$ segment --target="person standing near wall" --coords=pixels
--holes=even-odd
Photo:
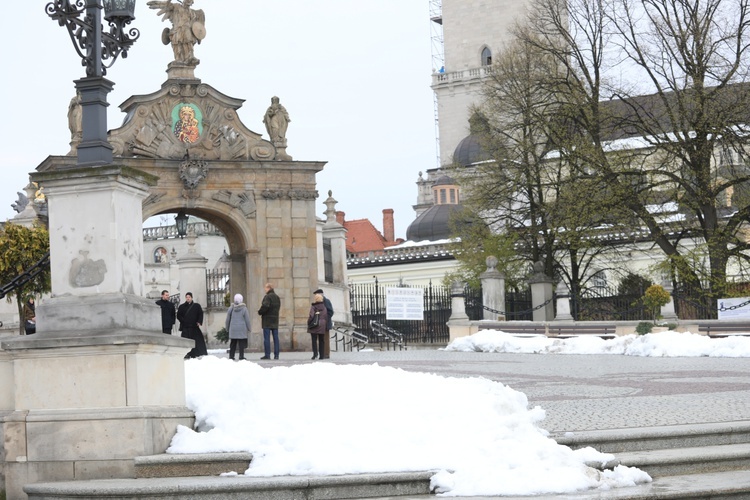
[[[311,336],[313,355],[311,359],[316,360],[320,355],[320,359],[326,359],[324,356],[324,338],[327,334],[328,314],[327,310],[324,304],[324,299],[322,294],[315,294],[309,313],[308,320],[308,332]]]
[[[36,332],[35,305],[35,301],[33,296],[29,296],[27,300],[23,307],[24,324],[25,334],[28,335],[35,334]]]
[[[251,328],[251,320],[246,306],[243,302],[243,296],[237,293],[234,297],[234,304],[228,309],[225,325],[230,341],[229,358],[234,360],[235,350],[239,350],[239,360],[245,360],[245,351],[248,341],[248,333]]]
[[[170,294],[166,289],[161,292],[161,299],[155,301],[156,305],[160,306],[161,310],[162,328],[163,333],[171,335],[173,326],[176,322],[176,316],[175,305],[169,300]]]
[[[330,356],[330,331],[332,327],[332,317],[334,313],[333,307],[331,302],[324,294],[323,289],[317,289],[313,294],[320,294],[323,298],[323,303],[327,311],[328,317],[326,324],[326,329],[324,339],[324,347],[320,354],[320,359],[328,359]]]
[[[201,305],[193,300],[193,293],[187,292],[185,296],[185,302],[179,306],[177,313],[177,318],[180,322],[179,329],[183,338],[193,339],[195,342],[195,346],[185,357],[185,359],[196,358],[202,356],[207,355],[207,349],[201,328],[203,321],[203,311]]]
[[[275,292],[271,283],[266,283],[264,288],[266,293],[262,301],[262,304],[257,313],[262,317],[262,324],[264,340],[264,356],[259,359],[266,360],[270,359],[271,348],[270,343],[270,337],[273,335],[274,359],[279,359],[279,354],[280,348],[279,344],[278,327],[279,323],[280,299]]]

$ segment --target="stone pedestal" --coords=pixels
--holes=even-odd
[[[465,303],[464,284],[459,282],[454,282],[451,286],[451,315],[447,323],[449,330],[449,341],[453,341],[456,338],[467,336],[473,333],[468,315],[466,313]]]
[[[2,342],[3,352],[9,363],[1,363],[6,382],[13,388],[12,395],[3,394],[3,401],[13,409],[2,418],[7,498],[26,498],[21,489],[25,483],[41,481],[133,477],[133,458],[165,452],[178,425],[193,426],[195,416],[185,406],[184,356],[192,341],[159,333],[135,333],[131,330],[101,331],[82,330],[72,337],[69,332],[49,332]]]
[[[570,302],[570,292],[566,285],[561,281],[558,285],[555,293],[556,299],[557,312],[555,317],[555,321],[571,321],[574,319],[571,313]]]
[[[142,202],[154,177],[142,172],[124,167],[106,166],[101,167],[54,169],[32,174],[32,179],[44,186],[48,202],[52,281],[52,295],[37,308],[37,335],[11,338],[1,342],[0,371],[5,386],[13,389],[0,391],[5,484],[7,498],[25,498],[22,488],[25,483],[44,481],[133,477],[133,458],[164,452],[179,424],[192,426],[195,417],[185,406],[184,357],[194,342],[161,333],[160,310],[151,299],[146,301],[143,281]]]
[[[490,320],[501,321],[505,321],[505,275],[496,269],[498,262],[497,258],[493,256],[486,257],[487,270],[480,275],[482,286],[483,303],[485,307],[483,311],[483,319]]]

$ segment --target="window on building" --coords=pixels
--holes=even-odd
[[[492,54],[489,48],[485,47],[482,49],[481,56],[481,62],[482,66],[488,66],[492,65]]]
[[[440,204],[445,204],[447,203],[446,194],[446,189],[440,189]]]
[[[456,196],[456,190],[454,189],[450,189],[450,202],[451,204],[455,204],[457,203]]]
[[[323,240],[324,266],[324,278],[327,283],[333,283],[333,270],[332,253],[331,240],[327,238]]]
[[[605,271],[599,271],[594,274],[592,281],[594,287],[599,288],[607,288],[607,277]]]

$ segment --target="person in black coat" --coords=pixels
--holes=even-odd
[[[279,318],[281,302],[271,283],[266,283],[264,288],[266,293],[263,298],[261,306],[257,312],[262,318],[262,325],[264,340],[264,356],[259,359],[266,360],[270,359],[271,351],[271,336],[273,339],[274,359],[279,359],[279,353],[280,349],[278,327],[279,329]]]
[[[315,294],[313,302],[311,306],[308,318],[308,331],[311,335],[313,355],[311,359],[316,360],[320,354],[320,359],[325,359],[324,354],[324,338],[327,333],[328,315],[324,302],[322,294]],[[311,326],[311,322],[316,315],[318,316],[317,326]]]
[[[191,292],[187,292],[185,298],[185,302],[178,307],[177,314],[177,318],[180,322],[179,329],[183,338],[193,339],[195,342],[195,346],[185,357],[185,359],[194,358],[207,355],[207,350],[203,334],[200,328],[203,322],[203,311],[201,305],[193,300],[193,296]]]
[[[176,313],[174,304],[169,299],[169,293],[167,290],[163,290],[161,294],[161,299],[155,301],[156,305],[160,306],[161,310],[162,330],[164,334],[171,334],[173,326],[176,321]]]

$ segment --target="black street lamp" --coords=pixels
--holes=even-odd
[[[177,216],[175,216],[175,222],[178,234],[181,239],[187,234],[188,221],[189,217],[185,214],[184,210],[180,210]]]
[[[47,14],[60,25],[67,28],[75,49],[82,60],[82,65],[86,67],[86,77],[75,81],[76,88],[81,97],[82,127],[82,137],[78,149],[78,166],[98,166],[112,163],[112,148],[107,139],[107,94],[112,90],[114,83],[102,77],[119,56],[127,57],[127,52],[140,35],[136,28],[126,28],[134,18],[135,0],[72,0],[56,0],[47,4],[45,9]],[[104,32],[101,22],[103,8],[110,32]]]

